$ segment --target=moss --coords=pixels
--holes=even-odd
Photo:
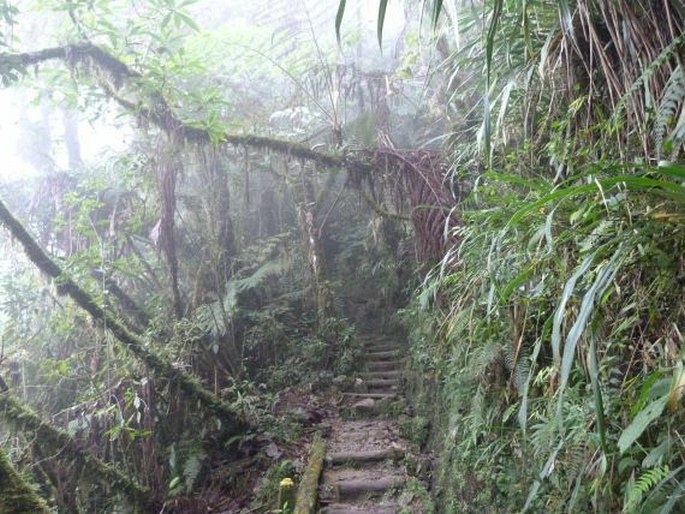
[[[308,462],[300,484],[298,489],[295,507],[294,514],[312,514],[315,510],[317,501],[319,480],[323,467],[326,451],[326,445],[324,440],[319,432],[317,432],[312,442]]]
[[[78,444],[67,432],[51,426],[41,419],[38,414],[23,404],[9,391],[0,393],[0,414],[15,430],[32,433],[36,442],[45,450],[60,456],[59,458],[69,460],[75,463],[82,474],[110,488],[114,492],[124,495],[131,503],[142,508],[144,512],[154,512],[157,506],[147,491],[133,481],[120,471],[103,462],[82,448]]]
[[[14,238],[19,241],[30,260],[44,273],[56,281],[60,294],[67,295],[98,322],[106,325],[108,330],[136,357],[155,373],[169,381],[178,383],[181,390],[187,398],[198,401],[203,407],[221,419],[227,426],[227,430],[235,432],[245,428],[247,423],[232,407],[201,385],[198,378],[177,368],[149,349],[141,338],[133,333],[110,312],[103,309],[94,298],[79,286],[45,253],[17,219],[11,213],[0,200],[0,220],[9,230]]]
[[[11,465],[4,452],[0,449],[0,513],[26,514],[40,514],[49,512],[46,502],[37,495],[33,487],[26,482],[14,469]]]

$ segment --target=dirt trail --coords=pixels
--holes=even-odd
[[[401,393],[401,379],[404,366],[404,347],[395,340],[382,336],[364,338],[366,352],[362,360],[364,369],[356,374],[355,383],[343,394],[345,399],[340,416],[331,421],[327,431],[327,451],[323,475],[319,490],[319,514],[377,514],[422,513],[424,509],[409,495],[401,494],[409,479],[403,461],[408,449],[408,442],[401,437],[399,427],[393,416],[407,408]]]

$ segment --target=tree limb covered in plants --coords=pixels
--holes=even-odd
[[[415,204],[435,204],[441,208],[413,214],[411,218],[415,226],[419,242],[418,247],[421,258],[438,257],[446,242],[443,236],[445,217],[442,207],[454,205],[443,183],[444,168],[439,164],[440,156],[427,151],[411,152],[405,157],[401,151],[388,150],[362,153],[357,157],[319,152],[301,144],[262,136],[224,133],[216,135],[205,129],[189,125],[178,117],[162,94],[157,91],[146,93],[144,100],[132,101],[121,97],[117,91],[125,81],[134,82],[142,78],[141,74],[129,68],[126,64],[97,46],[88,43],[57,47],[25,54],[0,54],[0,69],[18,62],[23,66],[34,65],[50,60],[61,59],[72,66],[79,63],[109,74],[110,81],[100,80],[100,84],[109,96],[122,106],[142,119],[159,127],[173,141],[192,143],[219,143],[273,152],[287,157],[309,161],[326,168],[347,169],[353,179],[347,183],[352,187],[359,186],[363,177],[370,178],[374,169],[392,167],[404,175],[403,186],[407,189],[409,200]],[[405,219],[400,213],[395,215],[384,210],[367,194],[362,193],[364,199],[377,214]]]
[[[68,65],[84,64],[94,66],[110,75],[114,87],[101,83],[111,97],[123,107],[157,126],[166,133],[171,134],[186,142],[217,142],[237,146],[241,146],[270,151],[290,157],[314,162],[324,167],[352,169],[356,171],[370,171],[372,166],[362,160],[319,152],[300,144],[261,136],[224,133],[217,138],[206,129],[190,126],[178,118],[162,95],[158,92],[148,93],[147,106],[117,96],[115,89],[121,86],[124,81],[142,78],[141,74],[133,70],[124,63],[104,50],[89,43],[60,46],[29,53],[9,54],[0,54],[0,69],[19,66],[23,68],[52,60],[64,60]]]
[[[36,492],[16,471],[10,463],[5,453],[0,448],[0,484],[2,484],[0,491],[0,512],[10,512],[18,514],[47,514],[49,511],[45,502]]]
[[[242,427],[245,423],[241,416],[225,402],[202,386],[198,378],[177,368],[149,349],[139,336],[131,332],[111,313],[100,306],[95,299],[73,281],[40,247],[22,225],[10,212],[0,199],[0,221],[20,243],[30,260],[44,273],[56,281],[59,293],[67,295],[98,322],[103,323],[106,327],[132,354],[143,362],[152,372],[173,382],[177,382],[187,398],[198,401],[203,407],[227,423],[229,431]]]
[[[78,443],[66,432],[50,425],[41,419],[39,415],[19,401],[10,391],[5,390],[0,393],[0,412],[5,420],[15,429],[32,433],[39,444],[64,458],[75,461],[83,473],[112,488],[112,490],[125,495],[132,503],[141,508],[146,512],[156,511],[154,504],[148,492],[120,471],[103,462],[80,447]],[[41,510],[35,510],[30,512],[41,512]]]

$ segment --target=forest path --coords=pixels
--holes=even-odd
[[[319,514],[377,514],[422,513],[423,509],[411,493],[407,493],[407,486],[411,479],[406,470],[404,460],[409,450],[409,443],[400,436],[400,424],[396,418],[406,410],[406,403],[401,393],[401,379],[405,363],[403,357],[406,348],[395,339],[384,336],[368,336],[364,338],[365,353],[362,359],[364,369],[356,374],[354,384],[343,394],[345,401],[338,417],[332,419],[327,431],[327,450],[322,480],[319,489]]]

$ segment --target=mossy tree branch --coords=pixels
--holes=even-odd
[[[356,159],[349,156],[339,156],[316,151],[306,146],[288,141],[253,135],[245,135],[224,133],[218,136],[205,129],[188,125],[178,118],[163,96],[158,92],[153,92],[146,95],[145,103],[128,100],[117,95],[116,90],[125,82],[143,79],[141,74],[133,70],[124,63],[104,50],[90,43],[83,43],[50,48],[34,52],[13,54],[0,53],[0,70],[4,68],[34,66],[50,60],[62,60],[72,66],[79,63],[96,67],[111,77],[112,85],[101,82],[101,85],[112,98],[123,107],[157,126],[165,132],[187,142],[210,143],[215,142],[269,151],[290,157],[310,161],[328,168],[343,168],[356,171],[371,171],[372,166],[362,159]]]
[[[9,391],[1,391],[0,396],[0,413],[10,426],[19,431],[32,433],[38,445],[58,455],[60,459],[67,459],[76,462],[82,473],[111,488],[112,492],[120,493],[144,512],[157,512],[156,505],[148,492],[120,471],[106,464],[85,450],[66,432],[50,425],[41,419],[39,415],[23,404]],[[0,512],[16,512],[2,510],[2,493],[0,493]],[[1,489],[5,488],[4,482],[0,479]],[[42,512],[46,510],[37,509],[29,512]]]
[[[79,286],[45,253],[17,219],[13,216],[0,199],[0,221],[20,243],[30,260],[45,274],[56,281],[59,293],[68,296],[93,317],[95,321],[103,324],[123,345],[127,350],[146,365],[153,373],[171,382],[177,382],[186,397],[197,402],[208,411],[220,418],[226,424],[229,431],[236,431],[245,427],[246,423],[239,414],[225,402],[202,386],[198,378],[175,367],[148,348],[143,340],[137,335],[131,332],[110,312],[103,309],[94,298]]]
[[[312,442],[308,461],[297,492],[294,514],[313,514],[315,510],[318,496],[318,490],[320,477],[322,472],[326,453],[326,444],[319,431],[314,437]]]
[[[0,512],[19,514],[48,514],[49,510],[45,501],[37,495],[36,491],[21,477],[11,465],[5,453],[0,448]]]
[[[116,90],[126,81],[135,81],[144,78],[141,74],[133,70],[124,63],[104,50],[89,43],[50,48],[35,52],[15,54],[0,54],[0,70],[4,67],[37,65],[50,60],[62,60],[72,66],[79,63],[96,67],[111,77],[111,84],[100,81],[101,85],[108,95],[124,108],[147,122],[152,123],[177,140],[192,143],[220,143],[273,152],[286,157],[312,162],[324,168],[347,169],[357,180],[365,174],[370,174],[376,167],[378,156],[371,152],[362,152],[356,157],[349,155],[336,155],[313,150],[307,146],[289,141],[249,134],[212,134],[208,130],[188,125],[176,116],[166,100],[159,92],[148,93],[145,103],[133,101],[119,96]],[[377,214],[406,221],[411,219],[400,214],[389,212],[378,205],[366,192],[362,191],[363,198]]]

